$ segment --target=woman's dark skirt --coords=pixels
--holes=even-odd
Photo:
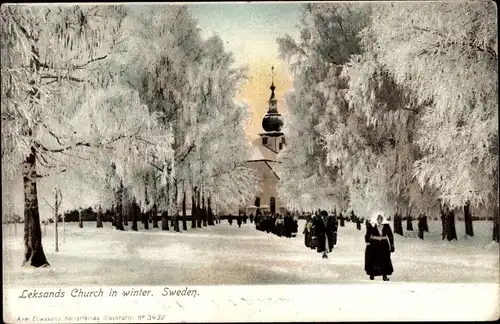
[[[388,242],[384,240],[384,241],[371,240],[370,244],[366,246],[365,253],[365,270],[368,275],[373,276],[391,275],[393,272],[393,267],[391,259],[391,254]]]

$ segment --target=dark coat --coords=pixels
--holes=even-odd
[[[368,224],[364,242],[369,243],[366,247],[365,254],[365,270],[367,274],[373,276],[390,275],[393,271],[393,267],[391,259],[391,252],[394,252],[394,239],[392,231],[389,224],[383,224],[382,233],[379,233],[378,227]]]
[[[334,237],[334,232],[336,232],[338,227],[335,221],[334,217],[331,216],[324,219],[321,217],[316,217],[314,221],[314,233],[317,239],[317,244],[316,248],[318,253],[327,252],[327,253],[331,252],[333,248],[336,243],[336,237]],[[326,249],[327,239],[328,241],[328,250]]]
[[[291,237],[291,232],[292,234],[293,228],[294,226],[292,217],[288,216],[285,216],[284,219],[284,235],[287,237]]]
[[[275,234],[281,237],[281,236],[285,235],[285,231],[284,220],[283,218],[277,218],[275,221]]]

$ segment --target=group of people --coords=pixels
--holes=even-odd
[[[389,281],[389,277],[393,272],[393,267],[391,259],[391,253],[395,252],[394,236],[388,221],[381,212],[373,214],[372,220],[366,220],[366,233],[364,238],[366,244],[364,266],[365,271],[371,281],[377,276],[382,276],[384,281]],[[335,215],[328,215],[327,211],[319,211],[314,215],[308,217],[303,232],[304,234],[305,246],[311,249],[316,249],[317,253],[322,253],[322,258],[328,258],[328,254],[332,251],[337,242],[338,221]],[[359,225],[359,219],[355,222]]]
[[[305,239],[305,246],[311,249],[316,249],[318,253],[322,253],[322,258],[328,258],[328,253],[332,252],[333,249],[337,242],[338,221],[334,215],[328,215],[327,211],[319,211],[313,215],[308,217],[303,232]]]
[[[284,236],[288,238],[295,236],[298,231],[298,220],[289,213],[285,215],[277,214],[273,215],[266,211],[263,215],[258,210],[255,219],[255,225],[257,230],[269,233],[272,233],[280,237]]]
[[[236,218],[236,222],[239,228],[243,224],[247,224],[247,220],[250,219],[250,222],[254,221],[253,220],[253,215],[252,215],[249,217],[245,214],[241,215],[241,214],[235,217],[231,215],[230,215],[227,217],[229,225],[232,225],[233,221],[233,218]]]

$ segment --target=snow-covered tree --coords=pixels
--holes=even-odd
[[[463,206],[467,201],[474,205],[490,204],[498,200],[494,193],[495,181],[498,170],[498,103],[497,99],[498,81],[498,60],[493,47],[498,37],[496,22],[496,6],[488,1],[462,3],[445,2],[427,3],[421,6],[408,3],[400,3],[381,6],[375,11],[370,28],[364,37],[372,42],[369,47],[383,64],[387,66],[398,84],[402,84],[415,92],[414,104],[429,102],[423,114],[416,141],[425,153],[423,157],[415,162],[415,175],[422,186],[427,185],[437,188],[443,201],[453,207]]]
[[[439,200],[454,209],[467,205],[498,211],[498,58],[494,48],[498,38],[495,4],[487,1],[461,3],[447,2],[426,3],[418,6],[408,3],[396,3],[378,7],[374,12],[371,26],[363,35],[368,50],[373,52],[392,75],[396,82],[413,92],[412,105],[424,105],[420,122],[416,128],[415,141],[422,151],[421,157],[414,162],[413,173],[422,188],[428,186],[437,190]]]
[[[243,70],[232,68],[233,60],[232,55],[224,50],[222,40],[216,36],[202,41],[199,31],[186,6],[152,6],[137,8],[131,6],[128,26],[133,26],[124,50],[133,55],[127,55],[129,68],[124,74],[125,79],[140,93],[142,101],[146,103],[151,111],[163,113],[163,124],[171,126],[174,136],[173,149],[175,153],[173,163],[165,164],[157,159],[148,172],[153,173],[166,170],[169,176],[154,184],[168,202],[157,202],[163,207],[174,207],[169,212],[175,212],[186,191],[188,202],[195,191],[203,189],[204,194],[217,196],[214,186],[220,186],[225,182],[213,180],[218,177],[222,164],[226,165],[225,177],[231,169],[226,185],[230,184],[229,188],[245,187],[252,188],[252,182],[246,183],[248,170],[235,161],[244,161],[248,148],[244,141],[245,135],[239,131],[245,116],[241,115],[245,108],[234,103],[235,92],[244,78]],[[237,190],[229,190],[224,199],[242,199]],[[220,151],[224,148],[232,148],[233,152],[227,151]],[[138,46],[142,49],[141,53],[134,51]],[[232,159],[238,167],[233,167]],[[220,143],[218,150],[215,142]],[[178,188],[176,197],[174,188]]]
[[[368,22],[370,6],[354,4],[305,4],[302,20],[301,36],[298,43],[288,36],[278,40],[281,55],[289,64],[294,77],[294,85],[293,92],[287,96],[287,104],[289,112],[286,117],[285,130],[288,144],[280,158],[283,162],[284,172],[282,184],[279,189],[280,195],[287,203],[294,203],[292,207],[313,210],[319,208],[332,209],[349,203],[344,194],[345,184],[341,178],[342,166],[329,163],[325,147],[326,131],[337,126],[336,121],[345,118],[346,104],[342,99],[342,83],[338,77],[343,65],[349,60],[350,56],[360,52],[358,33]]]
[[[2,62],[2,169],[10,175],[9,184],[17,185],[19,177],[23,179],[25,234],[25,264],[37,267],[49,265],[42,249],[37,185],[46,174],[59,173],[85,165],[85,157],[102,158],[110,152],[118,152],[123,145],[131,145],[138,142],[143,124],[148,126],[155,122],[155,116],[143,115],[135,93],[115,80],[119,70],[114,56],[122,39],[121,26],[126,13],[121,6],[40,6],[9,5],[1,7],[2,29],[1,39],[4,46],[1,54]],[[98,171],[93,169],[83,174],[88,175]],[[115,113],[120,113],[120,118],[113,118]],[[135,121],[126,117],[139,118]]]
[[[234,98],[238,89],[245,80],[245,69],[232,68],[234,61],[231,53],[225,51],[222,41],[217,35],[204,41],[204,52],[198,80],[199,88],[199,114],[194,135],[196,149],[186,162],[189,166],[190,178],[191,182],[195,187],[203,189],[204,195],[211,198],[212,207],[221,208],[233,207],[248,203],[256,189],[257,179],[252,169],[244,164],[249,157],[251,149],[247,141],[243,125],[249,118],[247,106],[235,102]]]

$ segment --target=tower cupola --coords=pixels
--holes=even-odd
[[[282,135],[281,131],[282,125],[283,127],[283,122],[279,113],[277,109],[277,100],[274,92],[276,88],[274,84],[274,65],[272,68],[272,81],[270,89],[271,91],[271,95],[269,101],[269,106],[268,111],[264,117],[262,122],[262,126],[265,132],[270,133],[269,136],[273,136],[272,133],[276,136]]]

